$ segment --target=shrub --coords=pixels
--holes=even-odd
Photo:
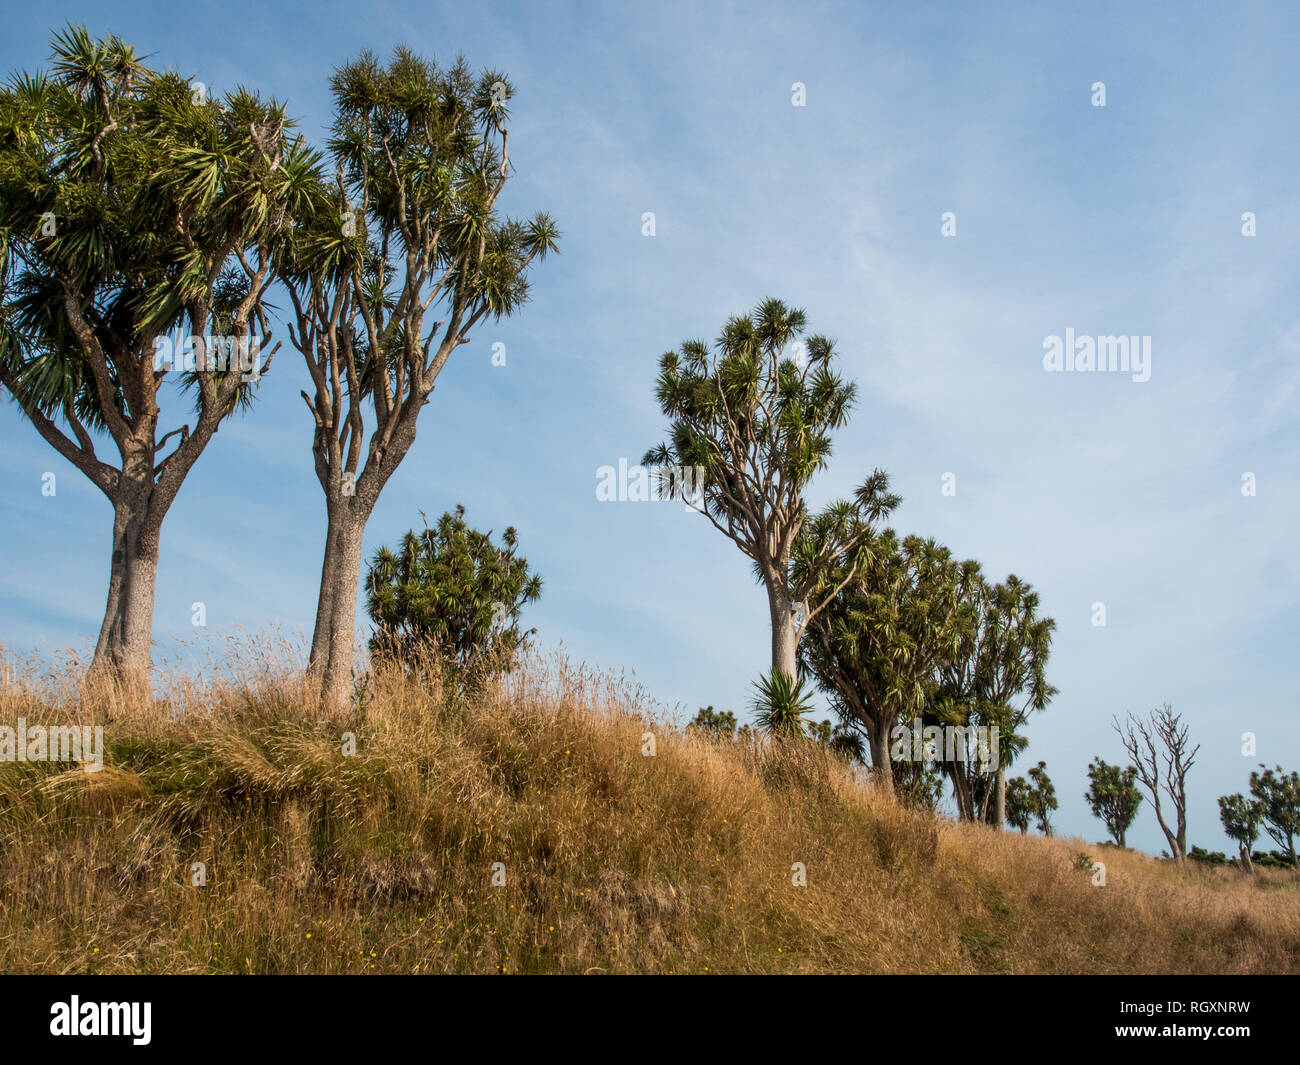
[[[542,577],[530,572],[525,558],[517,555],[517,535],[513,526],[504,531],[501,547],[493,543],[490,534],[471,529],[464,520],[465,508],[458,505],[454,513],[445,513],[433,528],[407,532],[397,553],[382,547],[373,558],[367,578],[367,611],[376,628],[369,645],[376,657],[390,657],[417,668],[431,656],[453,664],[463,686],[470,686],[492,675],[510,670],[535,630],[521,631],[519,614],[523,605],[541,597]]]

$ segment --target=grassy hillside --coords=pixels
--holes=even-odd
[[[375,678],[362,717],[327,721],[304,712],[294,679],[266,669],[251,679],[177,686],[164,698],[136,705],[113,697],[78,701],[73,677],[12,682],[0,700],[0,723],[103,723],[108,756],[99,773],[50,764],[0,763],[0,972],[482,972],[1300,972],[1300,884],[1293,874],[1268,870],[1252,881],[1231,869],[1181,871],[1135,853],[955,825],[883,799],[819,749],[804,744],[776,748],[710,741],[651,719],[635,689],[562,666],[532,668],[470,703],[391,674]],[[1104,888],[1071,862],[1081,849],[1107,864]],[[190,885],[194,862],[206,863],[206,886]],[[806,867],[807,886],[792,885],[793,863]],[[346,732],[356,733],[356,755],[341,754]],[[491,885],[496,862],[504,863],[505,886]]]

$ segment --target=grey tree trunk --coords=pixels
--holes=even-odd
[[[328,623],[320,659],[324,660],[320,672],[321,708],[324,713],[346,712],[351,703],[353,684],[352,671],[356,638],[356,607],[359,588],[363,538],[369,509],[359,504],[355,497],[345,497],[330,509],[326,560],[322,570],[321,599],[328,602]]]
[[[888,733],[883,724],[867,724],[870,754],[877,784],[887,794],[893,795],[894,788],[891,751]]]
[[[1164,818],[1157,792],[1152,804],[1158,823],[1170,847],[1171,855],[1178,864],[1182,865],[1185,861],[1185,847],[1183,842],[1175,832],[1170,829]]]
[[[325,555],[322,565],[320,593],[309,670],[310,686],[320,693],[319,707],[324,714],[345,711],[351,706],[356,635],[356,611],[365,527],[382,490],[416,439],[416,424],[422,404],[407,404],[397,418],[385,447],[372,438],[369,457],[360,475],[355,477],[341,465],[342,459],[329,434],[317,433],[316,456],[317,474],[326,498],[327,524]]]
[[[124,597],[122,615],[123,639],[116,663],[123,683],[136,692],[144,692],[148,689],[152,663],[151,647],[158,557],[158,542],[155,538],[150,542],[141,542],[127,569],[126,593]]]
[[[126,516],[120,508],[115,508],[109,588],[104,616],[92,659],[92,669],[95,663],[103,663],[119,655],[123,637],[122,610],[122,591],[125,578],[126,556]]]
[[[79,469],[107,496],[115,512],[109,587],[102,621],[87,679],[103,676],[147,695],[152,662],[152,626],[161,525],[186,476],[211,440],[234,397],[240,379],[233,374],[219,386],[200,374],[198,417],[192,432],[188,424],[157,438],[159,411],[156,401],[159,380],[147,351],[131,351],[134,366],[107,384],[107,359],[101,339],[85,316],[80,288],[66,290],[64,303],[70,327],[102,388],[121,388],[130,413],[106,407],[102,413],[121,458],[120,470],[97,459],[87,430],[67,404],[63,410],[77,439],[75,443],[34,403],[14,386],[12,375],[0,367],[0,378],[40,433],[66,459]],[[248,336],[249,314],[266,273],[264,268],[235,317],[232,333]],[[194,336],[205,335],[209,304],[205,297],[184,307]],[[159,462],[158,456],[169,438],[180,433],[180,444]]]
[[[965,768],[965,764],[956,760],[948,762],[948,774],[953,787],[954,795],[958,808],[959,820],[976,821],[973,798],[968,777]]]
[[[772,669],[781,671],[791,678],[797,677],[797,639],[789,594],[783,579],[776,574],[766,580],[769,602],[772,632]]]
[[[90,670],[92,675],[109,676],[126,692],[138,697],[148,691],[152,661],[152,630],[160,530],[170,499],[155,493],[152,430],[150,426],[148,438],[133,440],[123,455],[123,470],[111,497],[114,507],[113,551],[105,613]]]
[[[995,782],[994,824],[1000,831],[1006,828],[1006,774],[1004,766],[1000,765],[996,771]]]
[[[106,610],[90,672],[110,675],[133,696],[148,695],[152,662],[152,627],[162,524],[186,476],[211,439],[220,421],[217,404],[202,414],[193,433],[160,465],[156,464],[156,413],[142,421],[119,446],[122,458],[121,472],[103,489],[114,507],[113,557]]]
[[[142,553],[136,542],[124,538],[121,547],[115,550],[106,610],[89,671],[92,676],[110,678],[124,689],[138,694],[147,690],[152,663],[152,633],[158,553],[156,544]]]
[[[330,516],[327,520],[327,533],[321,572],[318,601],[307,673],[309,680],[319,684],[325,674],[328,663],[335,597],[338,582],[334,577],[338,569],[338,555],[337,544],[338,522]]]

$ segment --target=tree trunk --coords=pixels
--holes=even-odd
[[[884,793],[892,795],[894,790],[893,783],[892,761],[888,731],[883,725],[877,725],[867,721],[867,727],[869,748],[876,781]]]
[[[1158,790],[1152,789],[1148,786],[1148,790],[1153,792],[1152,807],[1160,827],[1170,847],[1171,855],[1178,864],[1183,865],[1185,858],[1178,836],[1169,827],[1163,816],[1163,812],[1158,795]]]
[[[321,674],[321,710],[326,713],[346,711],[351,705],[356,634],[356,607],[359,588],[362,544],[368,512],[356,502],[355,497],[347,497],[331,508],[327,533],[327,558],[322,570],[321,598],[330,603],[327,641],[322,653],[324,664]],[[333,558],[328,557],[332,544]]]
[[[309,675],[313,683],[319,675],[320,710],[328,715],[351,707],[356,636],[356,611],[365,527],[382,490],[415,441],[418,416],[429,390],[424,391],[421,403],[405,402],[385,446],[372,437],[366,465],[358,477],[343,468],[340,453],[329,453],[331,429],[316,432],[316,470],[325,495],[327,514],[327,534]]]
[[[1184,860],[1187,850],[1186,803],[1185,791],[1180,780],[1178,797],[1176,801],[1176,814],[1178,859],[1180,863]]]
[[[774,672],[779,670],[792,678],[797,677],[797,641],[789,593],[781,576],[775,575],[766,580],[767,585],[772,631],[772,655],[771,664]]]
[[[122,615],[122,589],[125,578],[126,548],[126,518],[122,508],[115,508],[109,588],[104,616],[91,663],[91,670],[111,660],[115,660],[120,653],[123,636]]]
[[[118,660],[118,669],[124,683],[132,686],[132,690],[142,692],[148,689],[152,662],[152,627],[154,611],[158,555],[158,544],[156,540],[149,542],[143,540],[136,545],[136,551],[127,568],[127,579],[122,611],[123,641]]]
[[[1248,874],[1253,875],[1254,871],[1249,844],[1239,842],[1240,857],[1243,870]]]
[[[949,776],[953,787],[955,799],[958,807],[959,819],[972,822],[975,820],[974,804],[964,763],[955,759],[948,762]]]
[[[328,664],[330,640],[336,590],[338,583],[335,578],[338,568],[337,532],[339,523],[330,516],[327,520],[327,533],[321,572],[317,609],[307,672],[308,679],[318,684],[323,678]]]
[[[1006,774],[1004,766],[999,765],[996,771],[994,786],[995,791],[994,814],[994,824],[997,829],[1004,830],[1006,826]]]
[[[132,696],[139,697],[148,692],[152,660],[152,631],[160,529],[165,507],[152,508],[154,483],[152,439],[127,449],[123,456],[123,470],[112,497],[114,508],[113,549],[105,613],[89,673],[110,677]]]

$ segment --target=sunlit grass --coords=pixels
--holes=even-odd
[[[152,700],[81,691],[80,663],[59,672],[16,662],[0,691],[0,723],[103,723],[107,753],[101,773],[44,764],[0,763],[0,971],[13,972],[517,973],[522,972],[1300,972],[1300,884],[1294,874],[1269,869],[1253,880],[1230,869],[1178,869],[1133,852],[952,824],[883,798],[821,748],[801,743],[758,745],[707,739],[664,722],[645,693],[625,682],[556,660],[538,661],[463,703],[448,687],[388,669],[368,678],[361,713],[326,721],[312,712],[287,646],[238,638],[199,665],[180,654]],[[1107,864],[1105,888],[1071,861],[1081,849]],[[206,885],[191,885],[196,861],[206,868]],[[792,884],[795,862],[806,868],[806,887]],[[355,734],[356,755],[344,756],[345,733]]]

